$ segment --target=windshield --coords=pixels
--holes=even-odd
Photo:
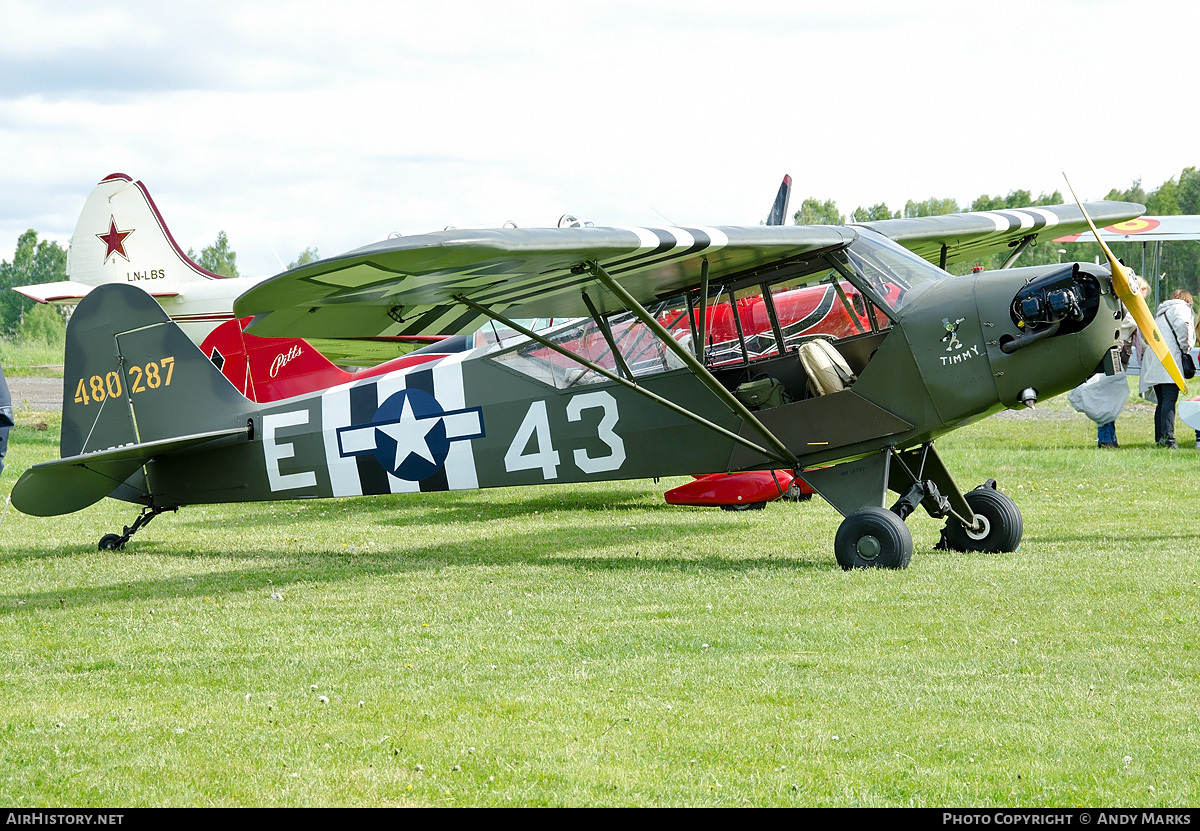
[[[858,237],[843,253],[848,263],[880,300],[893,310],[901,309],[930,285],[949,276],[946,272],[875,231],[857,226]],[[836,252],[833,257],[840,260],[843,252]]]

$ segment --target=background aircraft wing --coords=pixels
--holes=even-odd
[[[843,226],[768,226],[683,228],[572,228],[453,230],[387,240],[285,272],[250,289],[233,304],[236,316],[256,316],[247,331],[267,337],[347,338],[456,333],[476,330],[486,319],[455,300],[459,295],[515,318],[571,318],[589,314],[581,292],[584,288],[601,313],[622,307],[590,277],[585,264],[596,261],[642,304],[699,285],[704,260],[713,284],[854,240],[854,230]]]
[[[1089,227],[1083,212],[1075,205],[1054,205],[912,218],[883,220],[861,223],[894,240],[920,256],[936,264],[941,263],[942,247],[946,246],[946,266],[978,260],[1014,245],[1029,234],[1037,234],[1040,241],[1047,242],[1055,238],[1088,231]],[[1086,202],[1087,212],[1099,226],[1105,226],[1142,216],[1146,208],[1141,204],[1111,201]]]

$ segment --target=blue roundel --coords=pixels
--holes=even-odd
[[[441,469],[449,452],[450,445],[443,416],[445,411],[433,396],[419,389],[404,389],[390,396],[376,410],[371,423],[376,426],[374,455],[382,467],[398,478],[410,481],[421,481],[431,476]]]

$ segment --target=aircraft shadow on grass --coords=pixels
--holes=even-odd
[[[767,571],[822,572],[819,560],[777,555],[772,551],[734,556],[633,554],[611,557],[596,548],[594,536],[584,529],[557,535],[553,552],[547,552],[544,532],[521,535],[504,545],[509,554],[495,552],[485,540],[384,549],[379,546],[335,549],[324,551],[297,551],[280,547],[252,553],[216,554],[198,551],[164,552],[165,543],[146,544],[143,555],[215,560],[271,560],[272,567],[178,575],[167,578],[123,581],[115,584],[0,595],[0,617],[114,603],[178,600],[257,593],[268,603],[271,594],[294,584],[329,584],[376,577],[438,571],[453,566],[529,566],[571,568],[584,572],[635,571],[649,573],[710,572],[742,573]],[[620,528],[620,539],[612,545],[633,546],[641,540],[661,546],[658,528]],[[15,559],[35,560],[65,555],[62,548],[31,548]],[[742,529],[733,525],[706,529],[706,539],[739,533]]]

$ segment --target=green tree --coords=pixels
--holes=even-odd
[[[1050,194],[1040,194],[1038,198],[1032,204],[1036,206],[1055,205],[1064,204],[1064,198],[1060,191],[1056,190]]]
[[[34,284],[66,280],[66,251],[56,242],[44,240],[39,243],[37,232],[30,228],[18,240],[12,262],[0,261],[0,335],[14,335],[24,314],[34,306],[34,302],[12,290],[13,287]]]
[[[1110,190],[1104,199],[1139,203],[1145,205],[1148,200],[1147,196],[1141,184],[1141,180],[1137,179],[1132,182],[1130,187],[1126,190],[1122,191],[1115,189]]]
[[[1178,198],[1178,187],[1174,176],[1152,193],[1147,195],[1147,214],[1154,216],[1175,215],[1181,214]]]
[[[290,270],[309,263],[314,262],[320,259],[317,247],[308,247],[301,252],[294,261],[290,262],[287,267]]]
[[[1195,167],[1188,167],[1181,172],[1178,183],[1177,192],[1177,201],[1182,214],[1192,215],[1200,214],[1200,171]]]
[[[971,203],[970,210],[975,212],[1001,209],[1006,207],[1005,200],[1001,197],[984,194],[978,197]]]
[[[855,222],[864,222],[900,218],[902,214],[898,211],[894,212],[890,211],[885,203],[879,203],[868,208],[859,207],[853,212],[852,217]]]
[[[918,203],[910,200],[906,203],[903,213],[904,218],[942,215],[956,213],[960,211],[957,201],[952,198],[941,199],[934,197]]]
[[[1009,209],[1029,206],[1033,204],[1031,192],[1023,189],[1018,189],[1010,192],[1004,201],[1004,207]]]
[[[983,195],[976,198],[971,204],[969,211],[987,211],[1035,206],[1064,204],[1061,192],[1057,190],[1048,195],[1042,193],[1035,201],[1028,190],[1019,189],[1011,191],[1006,197]]]
[[[56,307],[48,304],[36,304],[26,312],[22,321],[17,328],[17,337],[24,342],[40,342],[52,345],[61,345],[65,343],[65,321]]]
[[[226,234],[223,230],[218,232],[216,241],[212,245],[205,247],[197,256],[190,247],[187,253],[189,258],[208,271],[227,277],[239,277],[236,262],[237,253],[230,249]]]
[[[845,224],[845,218],[838,210],[836,204],[832,199],[821,202],[811,196],[804,199],[799,210],[793,216],[795,224],[804,225],[840,225]]]

